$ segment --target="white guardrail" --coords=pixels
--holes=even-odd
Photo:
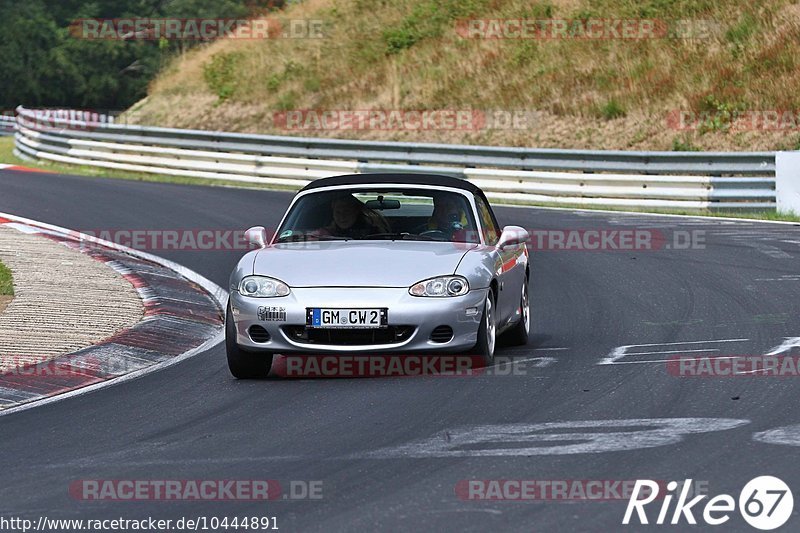
[[[0,114],[0,136],[9,136],[14,134],[16,123],[16,117],[7,115]]]
[[[113,124],[113,117],[86,112],[63,110],[34,110],[18,107],[16,116],[15,151],[19,156],[45,161],[165,175],[278,185],[298,189],[314,179],[340,174],[380,172],[431,172],[458,176],[479,185],[491,200],[510,202],[527,202],[608,207],[731,210],[774,210],[776,206],[775,152],[732,153],[587,151],[492,147],[415,143],[397,143],[240,134]]]

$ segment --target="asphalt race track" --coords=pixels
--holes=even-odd
[[[501,348],[497,356],[512,358],[490,375],[451,377],[236,381],[228,374],[222,345],[173,367],[118,386],[0,418],[0,515],[32,518],[148,518],[275,516],[281,531],[406,530],[633,531],[671,529],[666,526],[621,525],[627,501],[473,501],[460,498],[455,489],[464,480],[693,480],[704,483],[710,494],[738,494],[748,480],[773,474],[800,491],[800,412],[796,411],[800,380],[787,377],[690,378],[671,375],[663,361],[676,354],[701,355],[800,354],[786,339],[800,338],[800,226],[534,209],[496,208],[501,222],[539,230],[644,229],[661,233],[673,244],[675,231],[702,237],[706,245],[685,250],[534,251],[532,282],[534,333],[527,348]],[[128,229],[242,229],[258,224],[274,228],[290,199],[290,193],[161,184],[6,171],[0,172],[0,210],[77,230]],[[287,488],[291,481],[322,481],[322,499],[266,502],[82,501],[69,496],[69,483],[84,479],[272,479]],[[154,251],[196,271],[223,287],[241,252]],[[754,531],[738,513],[717,530]],[[652,523],[660,503],[647,508]],[[798,506],[786,528],[798,523]],[[683,522],[672,530],[695,529]]]

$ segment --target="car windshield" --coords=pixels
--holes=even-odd
[[[471,204],[465,194],[439,190],[391,188],[323,191],[307,194],[296,202],[277,233],[277,243],[317,240],[406,240],[478,243],[479,239]]]

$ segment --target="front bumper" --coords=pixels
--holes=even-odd
[[[472,290],[464,296],[446,298],[412,297],[405,288],[294,288],[289,296],[274,298],[255,298],[243,296],[234,290],[230,296],[236,330],[237,342],[242,348],[283,354],[348,353],[431,353],[436,352],[463,353],[475,345],[483,310],[483,305],[488,289]],[[387,308],[389,327],[411,326],[414,330],[400,342],[349,345],[312,343],[302,342],[290,337],[286,330],[290,326],[306,326],[306,308]],[[445,343],[430,341],[431,334],[438,326],[449,326],[453,331],[452,339]],[[270,335],[267,342],[255,342],[251,333],[251,326],[260,326]]]

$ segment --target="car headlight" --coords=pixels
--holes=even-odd
[[[286,296],[290,293],[290,289],[286,284],[279,280],[262,276],[247,276],[242,279],[239,285],[239,293],[245,296],[261,298],[278,297]]]
[[[436,297],[451,297],[463,295],[469,293],[469,285],[467,279],[462,276],[443,276],[421,281],[415,284],[409,289],[409,293],[413,296]]]

